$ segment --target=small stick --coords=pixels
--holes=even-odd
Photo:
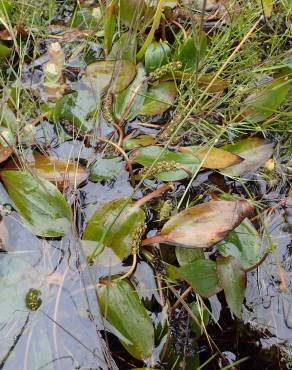
[[[171,309],[172,311],[176,311],[174,310],[181,304],[181,300],[183,300],[190,294],[193,289],[190,285],[180,296],[180,299],[177,299],[177,300],[174,304]]]
[[[164,185],[150,193],[145,196],[136,202],[132,207],[139,208],[145,204],[147,202],[153,198],[159,195],[168,191],[173,188],[173,186],[168,184],[166,185]]]

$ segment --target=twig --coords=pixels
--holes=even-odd
[[[173,188],[172,185],[167,184],[162,186],[150,193],[145,196],[136,202],[132,207],[139,208],[142,206],[147,202],[153,198],[159,195],[168,191]]]

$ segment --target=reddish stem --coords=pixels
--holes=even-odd
[[[164,236],[161,236],[158,235],[142,240],[140,244],[142,246],[150,245],[151,244],[160,243],[165,241],[168,239]]]
[[[134,206],[134,207],[139,208],[144,205],[144,204],[150,200],[155,197],[172,189],[172,186],[168,184],[169,185],[164,185],[152,192],[146,195],[135,203]]]

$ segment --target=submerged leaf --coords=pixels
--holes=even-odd
[[[113,93],[117,93],[125,89],[131,82],[134,78],[136,74],[136,66],[131,62],[127,60],[120,60],[116,61],[108,60],[106,61],[99,61],[92,63],[87,66],[83,80],[84,83],[99,95],[102,92],[110,85],[110,88]]]
[[[139,112],[141,115],[152,116],[163,113],[173,104],[176,97],[177,91],[175,83],[170,81],[166,81],[150,87],[146,94],[146,97],[144,103]]]
[[[227,236],[224,240],[217,244],[216,248],[222,255],[227,257],[232,256],[236,258],[241,262],[242,266],[246,269],[254,265],[258,262],[260,253],[260,245],[261,247],[260,239],[258,233],[249,220],[245,219],[240,225],[227,235]]]
[[[218,274],[220,280],[220,284],[224,290],[225,297],[229,307],[232,312],[239,318],[241,317],[241,309],[244,297],[246,278],[245,272],[244,272],[240,263],[233,257],[217,257],[216,261]]]
[[[254,207],[247,200],[240,200],[238,201],[212,201],[189,208],[170,218],[163,227],[160,233],[156,238],[158,242],[192,248],[204,248],[212,246],[223,239],[231,231],[241,223],[243,219],[247,217]]]
[[[149,146],[153,144],[155,140],[153,136],[147,135],[140,135],[134,138],[125,138],[123,141],[123,148],[127,151],[140,147],[145,147]]]
[[[72,216],[71,209],[58,189],[47,180],[35,177],[23,172],[17,171],[9,170],[1,172],[1,178],[10,197],[19,213],[33,233],[38,236],[47,237],[57,237],[65,235],[70,229]]]
[[[135,358],[141,360],[145,360],[150,357],[154,348],[154,328],[146,310],[140,300],[137,293],[125,279],[117,282],[109,282],[103,285],[98,291],[99,304],[103,315],[115,329],[121,343],[128,352]]]
[[[205,149],[198,146],[192,146],[188,147],[181,147],[180,150],[183,153],[191,153],[202,162],[202,167],[206,168],[215,169],[225,168],[242,162],[244,160],[240,157],[225,150],[218,148],[209,148]]]
[[[94,182],[100,181],[103,180],[108,180],[113,178],[119,174],[123,166],[123,162],[122,162],[121,158],[117,157],[118,158],[100,158],[90,165],[90,175],[89,179]]]
[[[208,298],[222,290],[220,286],[216,268],[216,263],[213,261],[205,259],[199,259],[187,265],[183,266],[178,269],[178,274],[191,285],[195,292],[206,298]]]
[[[102,265],[112,265],[117,263],[129,256],[132,251],[132,243],[136,235],[137,231],[144,223],[146,217],[144,211],[138,208],[134,207],[132,202],[127,202],[127,199],[118,199],[105,204],[102,208],[97,211],[89,221],[82,237],[83,241],[90,241],[88,244],[92,245],[95,249],[100,243],[102,251],[101,254],[97,257],[97,261],[102,261]]]
[[[239,156],[244,159],[241,163],[228,167],[221,171],[223,175],[234,177],[244,175],[251,172],[255,172],[258,168],[265,164],[266,162],[271,156],[273,152],[273,144],[268,142],[260,138],[255,137],[242,140],[233,144],[225,145],[221,148],[232,153]]]

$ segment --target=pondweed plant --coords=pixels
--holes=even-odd
[[[1,114],[0,141],[1,187],[0,324],[3,343],[0,349],[0,369],[106,369],[151,368],[155,369],[252,368],[283,368],[284,359],[291,355],[288,307],[291,287],[289,244],[291,231],[289,147],[291,143],[291,7],[287,1],[236,2],[147,0],[75,1],[20,1],[0,0]],[[266,337],[277,349],[277,354],[270,358],[253,343]]]

